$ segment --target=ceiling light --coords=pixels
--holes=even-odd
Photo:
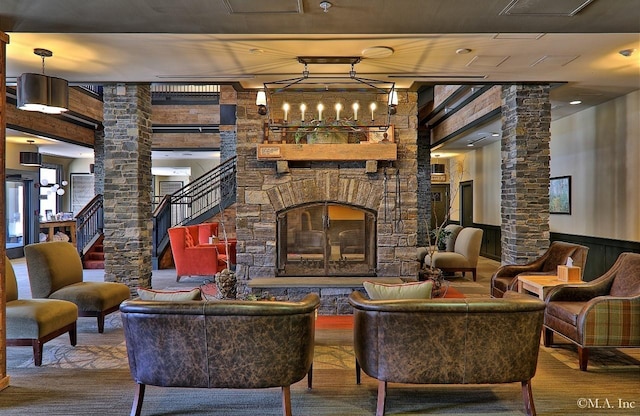
[[[582,103],[582,101],[580,100],[573,100],[575,101],[571,101],[569,104],[573,105],[577,105]]]
[[[635,53],[636,49],[630,48],[628,49],[620,50],[618,53],[623,56],[625,57],[629,57],[633,55]]]
[[[34,144],[34,140],[27,140],[27,143],[33,145],[36,151],[34,152],[20,152],[20,164],[24,166],[36,167],[40,167],[42,164],[41,159],[41,155],[38,151],[38,147]]]
[[[332,7],[332,3],[331,3],[328,1],[321,1],[319,5],[323,10],[326,14],[327,13],[329,8]]]
[[[51,51],[40,48],[35,48],[34,53],[42,58],[42,74],[30,73],[24,73],[17,77],[17,107],[22,110],[43,112],[49,114],[58,114],[68,111],[68,82],[61,78],[51,77],[44,75],[45,58],[54,55]]]
[[[468,48],[461,48],[456,50],[456,54],[467,54],[471,52],[472,50]]]

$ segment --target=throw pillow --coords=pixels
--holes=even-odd
[[[400,284],[384,284],[367,281],[364,281],[363,285],[370,299],[375,300],[409,299],[430,299],[432,291],[432,281],[406,283]]]
[[[200,289],[196,288],[189,290],[157,290],[138,288],[137,293],[141,300],[162,301],[177,301],[200,300]]]
[[[187,248],[196,246],[194,241],[193,238],[188,230],[186,230],[185,235],[185,245]]]

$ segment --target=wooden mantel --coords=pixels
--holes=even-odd
[[[392,142],[376,143],[363,142],[354,144],[290,144],[272,143],[258,144],[257,155],[257,160],[290,161],[338,161],[397,160],[397,144]]]

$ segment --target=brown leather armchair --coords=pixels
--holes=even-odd
[[[500,267],[493,275],[491,279],[491,296],[497,298],[503,297],[504,293],[509,290],[514,290],[517,282],[517,275],[523,273],[530,274],[553,275],[557,274],[557,266],[566,264],[569,257],[573,259],[573,265],[580,267],[582,277],[588,251],[588,247],[566,242],[554,241],[546,252],[540,257],[532,262],[522,265],[505,265]]]
[[[640,347],[640,253],[622,253],[612,267],[602,276],[588,283],[577,285],[561,285],[551,290],[545,301],[547,305],[544,320],[544,344],[547,348],[552,345],[554,331],[577,345],[579,365],[582,372],[587,370],[588,348],[604,347],[617,348]]]

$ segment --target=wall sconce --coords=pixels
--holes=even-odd
[[[265,91],[258,91],[257,93],[256,100],[256,104],[258,107],[258,114],[262,115],[266,115],[267,113],[267,109],[266,105],[267,105],[266,95]]]
[[[41,154],[39,154],[37,146],[34,144],[34,140],[27,140],[27,143],[32,144],[36,148],[36,152],[20,152],[20,164],[24,166],[35,167],[40,167],[42,164],[41,158]]]
[[[68,111],[68,82],[61,78],[51,77],[44,75],[45,58],[53,56],[52,52],[46,49],[36,48],[33,53],[42,58],[42,74],[30,73],[24,73],[17,77],[17,107],[22,110],[31,111],[36,111],[48,114],[59,114]]]
[[[393,115],[397,113],[398,97],[396,89],[392,90],[389,96],[389,114]]]

